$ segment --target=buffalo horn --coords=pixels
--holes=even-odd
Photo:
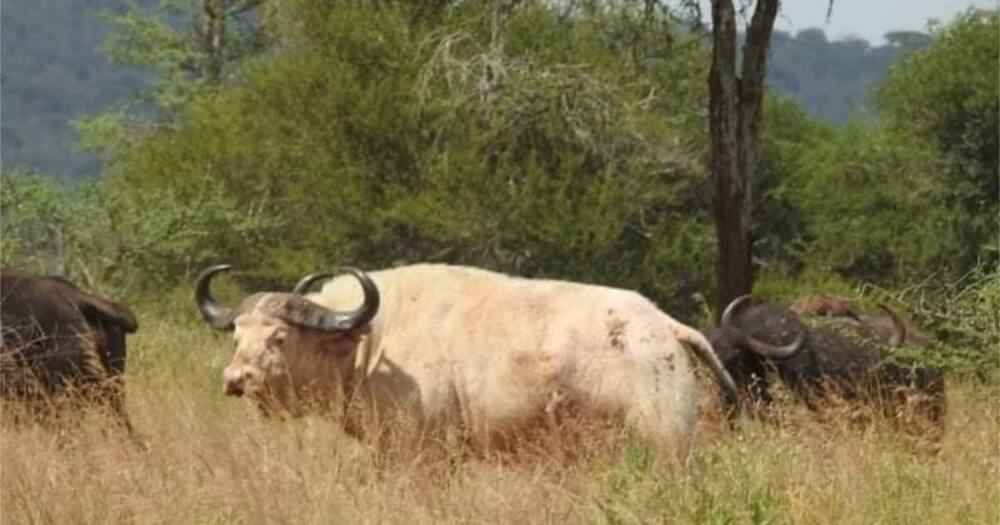
[[[721,318],[720,324],[724,326],[728,326],[732,324],[732,317],[739,306],[751,298],[751,294],[745,294],[733,299],[726,308],[725,308]]]
[[[767,358],[777,360],[786,358],[791,356],[798,352],[806,339],[806,334],[804,330],[799,330],[795,340],[786,345],[780,346],[772,345],[758,340],[748,335],[746,337],[747,344],[753,352]]]
[[[264,306],[272,309],[274,314],[290,322],[308,327],[326,331],[346,331],[365,326],[376,314],[380,304],[380,295],[376,286],[367,274],[355,268],[347,267],[341,269],[336,273],[348,273],[355,277],[362,286],[364,297],[362,305],[353,311],[339,312],[331,310],[300,297],[296,297]],[[303,293],[314,280],[324,277],[318,273],[305,277],[295,288],[297,294]]]
[[[234,329],[234,311],[227,307],[220,305],[211,294],[210,283],[213,277],[219,273],[230,270],[233,266],[226,264],[221,264],[207,268],[197,277],[195,297],[198,307],[205,321],[214,329],[219,330],[230,331]]]
[[[736,314],[737,310],[751,298],[751,294],[745,294],[734,299],[724,310],[720,323],[723,326],[730,326],[739,330],[743,335],[746,345],[755,353],[763,357],[770,359],[783,359],[789,357],[799,351],[806,338],[806,334],[804,330],[799,330],[794,341],[786,345],[780,346],[774,345],[760,341],[749,335],[744,333],[743,330],[732,324],[732,319]]]
[[[878,307],[887,313],[892,322],[894,328],[893,333],[888,343],[891,346],[900,346],[904,341],[906,337],[906,329],[905,325],[896,312],[886,305],[882,303],[878,303]]]

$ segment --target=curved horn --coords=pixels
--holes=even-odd
[[[361,327],[369,323],[378,311],[380,303],[380,294],[375,284],[367,274],[355,268],[347,267],[341,269],[336,273],[349,273],[359,281],[364,293],[364,299],[362,305],[353,311],[343,312],[337,312],[316,304],[301,297],[287,300],[276,301],[265,306],[272,310],[274,314],[290,322],[325,331],[346,331]],[[307,289],[313,278],[320,274],[312,274],[305,278],[296,286],[296,290],[300,290],[300,285],[309,280],[302,290]]]
[[[906,337],[906,328],[905,324],[896,312],[883,303],[878,303],[877,306],[888,314],[892,322],[894,329],[893,333],[888,343],[891,346],[900,346],[904,341]]]
[[[763,357],[776,360],[787,358],[799,351],[804,343],[806,338],[806,332],[800,329],[794,341],[786,345],[778,346],[760,341],[741,330],[746,345],[755,353]],[[724,326],[732,325],[732,318],[747,300],[751,298],[751,294],[745,294],[734,299],[726,308],[719,323]]]
[[[299,295],[305,295],[313,284],[317,281],[326,278],[334,277],[337,274],[332,272],[321,271],[309,274],[302,278],[294,287],[292,293]]]
[[[806,339],[806,334],[805,330],[799,330],[795,340],[786,345],[778,346],[763,342],[756,339],[749,335],[745,336],[747,346],[755,353],[769,359],[778,360],[790,357],[800,350]]]
[[[751,298],[751,294],[745,294],[733,299],[724,310],[720,322],[721,325],[728,325],[732,324],[732,317],[740,306],[741,305]]]
[[[213,277],[219,273],[230,270],[233,266],[226,264],[221,264],[207,268],[197,277],[195,296],[196,302],[201,313],[206,322],[214,329],[219,330],[230,331],[234,329],[234,311],[227,307],[220,305],[211,294],[210,283]]]

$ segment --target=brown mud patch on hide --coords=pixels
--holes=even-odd
[[[674,364],[675,358],[675,354],[667,354],[661,357],[661,358],[667,365],[668,370],[673,371],[676,369],[675,362]]]
[[[625,333],[627,325],[627,322],[618,317],[611,317],[606,323],[606,328],[608,336],[608,341],[611,347],[622,353],[624,353],[626,349],[625,342]],[[609,315],[613,315],[613,310],[609,310]]]

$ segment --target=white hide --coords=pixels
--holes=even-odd
[[[385,414],[400,409],[409,417],[424,424],[455,423],[482,432],[517,430],[537,420],[555,399],[573,399],[588,410],[619,417],[662,449],[684,453],[692,441],[701,394],[688,345],[700,346],[715,358],[708,342],[699,332],[674,320],[637,292],[561,281],[516,278],[475,268],[441,265],[416,265],[369,273],[381,294],[381,305],[368,333],[347,337],[327,334],[306,337],[298,332],[310,332],[253,311],[236,319],[237,365],[252,366],[261,359],[259,341],[273,339],[279,330],[286,360],[266,370],[280,370],[288,379],[269,389],[273,392],[288,384],[311,385],[312,391],[337,392],[346,376],[355,385],[364,384],[366,394]],[[343,276],[330,281],[307,299],[334,310],[352,310],[362,302],[361,288],[353,277]]]

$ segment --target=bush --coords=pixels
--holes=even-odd
[[[88,182],[66,187],[40,175],[4,174],[0,188],[0,206],[3,229],[0,238],[0,256],[5,267],[15,267],[27,272],[65,276],[91,290],[117,295],[131,291],[158,290],[177,283],[210,264],[231,260],[238,254],[252,253],[249,249],[273,238],[282,223],[277,215],[261,208],[242,209],[219,189],[209,187],[193,192],[165,188],[137,191]]]
[[[969,270],[989,252],[994,263],[997,258],[997,232],[1000,227],[1000,147],[1000,81],[1000,38],[1000,10],[970,8],[951,23],[932,29],[933,43],[926,50],[912,54],[891,68],[886,81],[878,88],[878,107],[884,123],[895,132],[917,137],[925,142],[926,148],[942,159],[944,165],[934,174],[942,187],[937,200],[957,211],[951,235],[956,245],[951,257],[961,274]]]
[[[110,276],[119,283],[128,283],[146,291],[164,289],[200,271],[209,265],[225,262],[240,264],[264,244],[279,235],[283,223],[278,214],[264,208],[243,208],[219,188],[210,185],[194,192],[177,190],[173,188],[153,188],[127,192],[110,192],[106,202],[107,211],[114,235],[116,260]]]
[[[983,263],[977,266],[965,275],[955,280],[927,279],[918,285],[905,289],[893,296],[916,315],[921,324],[934,334],[939,342],[918,357],[951,372],[976,376],[980,379],[994,381],[1000,380],[1000,274],[995,265]]]
[[[49,181],[37,175],[22,173],[5,173],[0,176],[0,226],[2,230],[0,237],[0,262],[5,266],[21,266],[24,270],[44,273],[63,266],[62,233],[67,221],[66,200],[57,187]]]
[[[63,275],[83,283],[92,288],[108,284],[100,277],[109,252],[108,217],[101,203],[96,183],[89,181],[73,186],[66,186],[42,175],[14,172],[0,175],[0,262],[6,267],[14,267],[30,273]]]
[[[805,263],[820,271],[836,272],[850,279],[886,284],[907,282],[941,269],[948,275],[957,275],[965,270],[954,255],[966,249],[957,233],[966,217],[965,211],[943,200],[942,196],[948,191],[947,182],[941,178],[941,159],[923,139],[880,128],[868,129],[848,127],[823,142],[816,142],[799,158],[783,188],[790,194],[805,224]]]

